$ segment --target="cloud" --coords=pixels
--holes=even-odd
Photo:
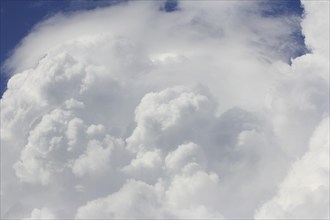
[[[104,147],[97,141],[93,141],[93,140],[88,143],[88,145],[86,151],[75,160],[72,169],[73,173],[79,176],[83,176],[87,173],[94,174],[98,172],[104,172],[108,168],[109,164],[110,157],[112,149],[111,143],[107,145],[109,146]]]
[[[55,219],[55,217],[52,213],[48,208],[44,208],[40,209],[34,209],[31,214],[31,217],[27,219],[29,219]]]
[[[158,93],[149,93],[145,95],[138,106],[135,111],[135,120],[137,125],[132,134],[127,140],[128,147],[133,151],[141,149],[146,149],[158,146],[162,148],[166,148],[173,147],[171,141],[179,143],[189,136],[194,135],[196,127],[206,126],[205,121],[214,114],[214,103],[206,96],[189,91],[184,88],[175,87],[166,89]]]
[[[129,180],[116,192],[106,197],[90,201],[85,205],[79,208],[75,217],[78,219],[86,219],[96,218],[100,219],[107,218],[181,218],[191,217],[195,218],[208,217],[222,218],[222,216],[212,208],[216,206],[217,194],[213,194],[217,189],[219,180],[216,174],[208,174],[202,171],[199,171],[190,175],[181,175],[175,176],[172,182],[166,189],[162,181],[157,182],[154,186],[141,181]]]
[[[326,18],[329,16],[329,12],[328,8],[329,2],[319,3],[315,3],[308,1],[302,1],[307,15],[305,19],[303,20],[302,25],[303,32],[305,33],[306,41],[307,45],[312,49],[314,53],[319,54],[319,53],[326,57],[329,57],[329,50],[326,48],[329,48],[329,32],[320,30],[329,26],[329,22]]]
[[[329,101],[328,97],[329,85],[329,52],[322,47],[329,45],[327,34],[318,35],[314,27],[328,27],[327,22],[322,18],[329,17],[329,13],[325,8],[329,6],[329,3],[315,3],[304,1],[306,13],[306,17],[302,23],[302,27],[306,35],[306,42],[313,50],[312,54],[305,55],[294,60],[291,68],[293,73],[299,76],[300,82],[290,83],[290,87],[300,92],[291,99],[291,108],[296,109],[295,113],[296,117],[300,114],[299,121],[296,119],[296,126],[301,126],[300,123],[304,120],[300,117],[308,117],[304,121],[311,125],[308,129],[300,129],[301,134],[307,132],[313,131],[312,135],[304,138],[300,145],[300,149],[302,145],[308,145],[307,151],[296,152],[303,156],[293,163],[287,175],[279,186],[277,193],[273,198],[264,204],[256,211],[255,218],[260,219],[271,219],[306,218],[325,219],[329,218],[329,119],[328,115],[329,111]],[[282,123],[288,124],[288,120],[282,117]],[[311,72],[314,76],[310,77]]]
[[[170,170],[180,170],[184,168],[184,166],[190,162],[198,162],[199,165],[203,160],[198,158],[203,157],[203,155],[201,151],[199,146],[194,143],[190,142],[191,143],[184,144],[177,147],[177,149],[171,152],[166,156],[165,161],[166,168]]]
[[[79,208],[76,217],[78,219],[85,219],[98,218],[96,219],[111,218],[115,219],[118,218],[155,218],[161,214],[157,208],[162,206],[158,203],[160,203],[159,198],[157,198],[157,193],[155,188],[143,182],[131,180],[124,185],[119,191],[105,198],[101,198],[97,200],[91,201],[85,206]]]
[[[257,219],[293,219],[306,218],[325,219],[329,218],[329,155],[329,118],[324,118],[316,129],[310,141],[309,150],[304,154],[302,158],[296,161],[292,166],[287,176],[280,185],[277,194],[271,200],[266,203],[257,211],[256,216]]]
[[[13,72],[1,102],[1,218],[100,218],[278,218],[304,217],[327,218],[329,173],[328,156],[329,88],[329,55],[325,49],[330,36],[316,32],[329,29],[325,2],[304,2],[306,16],[302,19],[293,13],[280,16],[264,16],[262,3],[251,1],[178,1],[176,10],[168,13],[162,9],[164,1],[131,1],[109,7],[56,15],[38,24],[16,49],[12,57],[7,60],[5,67]],[[294,58],[302,46],[292,35],[300,28],[300,21],[310,53]]]

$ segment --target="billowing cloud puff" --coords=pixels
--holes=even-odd
[[[203,153],[201,151],[199,146],[194,143],[189,143],[181,145],[178,146],[177,149],[169,153],[168,154],[165,159],[165,164],[168,170],[178,170],[182,169],[186,165],[190,163],[199,162],[199,165],[201,161],[204,161],[199,158],[203,157]]]
[[[31,217],[26,219],[32,219],[30,220],[37,219],[54,219],[56,218],[48,208],[43,208],[41,209],[34,209],[31,214]]]
[[[6,63],[6,68],[13,72],[1,102],[1,218],[49,219],[172,218],[245,218],[329,218],[329,126],[329,54],[327,50],[329,43],[328,2],[304,2],[305,15],[303,19],[295,15],[265,16],[263,12],[265,5],[257,1],[179,1],[178,10],[168,13],[163,10],[163,1],[129,1],[115,6],[66,14],[58,14],[38,24],[23,41]],[[294,58],[303,44],[292,37],[300,28],[300,21],[309,53]]]
[[[288,175],[280,185],[276,196],[265,204],[262,207],[256,214],[256,218],[261,219],[300,219],[308,217],[315,219],[325,219],[329,218],[329,145],[329,118],[324,118],[316,129],[310,141],[309,150],[305,153],[303,157],[294,163],[289,171]]]

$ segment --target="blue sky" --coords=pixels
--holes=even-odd
[[[89,10],[98,7],[103,7],[120,2],[122,0],[76,0],[72,1],[62,0],[1,0],[1,66],[11,53],[15,46],[19,44],[20,40],[26,36],[35,24],[61,11],[67,12],[79,10]],[[280,16],[288,14],[296,14],[303,15],[303,8],[301,7],[300,0],[267,0],[261,3],[265,6],[263,12],[264,16]],[[302,48],[300,51],[295,51],[288,56],[295,57],[304,53],[305,51],[303,43],[303,37],[299,31],[293,37],[297,39],[297,42],[301,42]],[[1,72],[0,93],[1,97],[6,88],[7,78],[6,74],[2,68]],[[172,11],[177,9],[178,5],[176,0],[168,0],[164,5],[164,9],[167,11]]]

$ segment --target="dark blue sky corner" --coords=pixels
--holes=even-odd
[[[65,1],[42,1],[22,0],[0,0],[1,12],[1,29],[0,33],[1,51],[1,60],[0,89],[1,99],[4,92],[7,88],[7,82],[11,75],[13,74],[12,71],[5,66],[5,61],[11,56],[15,49],[20,45],[21,41],[31,30],[37,23],[48,18],[56,13],[62,9],[65,3]],[[61,2],[64,4],[60,5]]]
[[[168,12],[173,12],[179,10],[179,1],[177,0],[166,0],[162,6],[160,8],[161,11],[164,11],[170,13]]]
[[[290,35],[288,41],[292,43],[285,44],[287,45],[282,45],[282,48],[277,52],[284,55],[283,56],[282,60],[290,64],[291,64],[293,59],[303,55],[310,52],[309,48],[305,44],[305,37],[302,32],[301,24],[301,20],[304,18],[305,14],[303,6],[300,0],[263,0],[259,2],[261,10],[260,12],[263,17],[272,17],[291,16],[295,16],[300,18],[300,22],[294,24],[292,33]]]
[[[10,57],[21,41],[31,30],[36,24],[60,12],[64,13],[68,13],[81,10],[90,10],[101,7],[105,7],[129,1],[127,0],[72,0],[74,1],[66,0],[13,0],[0,0],[1,23],[0,38],[1,56],[0,93],[1,99],[4,92],[7,88],[7,82],[9,78],[13,73],[5,67],[5,61]]]
[[[266,17],[270,16],[277,17],[285,15],[296,15],[300,16],[304,14],[304,9],[302,5],[300,0],[261,0],[259,3],[262,9],[261,14]]]

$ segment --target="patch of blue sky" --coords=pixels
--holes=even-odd
[[[261,8],[261,15],[265,17],[272,17],[291,16],[295,16],[303,18],[304,14],[304,9],[302,5],[300,0],[264,0],[260,1]],[[290,41],[295,43],[290,45],[284,46],[281,49],[285,55],[284,60],[290,63],[292,58],[293,59],[309,52],[304,42],[304,35],[302,34],[300,22],[294,24],[292,33],[290,36]]]
[[[173,12],[179,10],[178,4],[178,0],[166,0],[164,4],[161,8],[162,11],[169,12]]]
[[[304,10],[301,4],[300,0],[264,0],[259,3],[262,5],[262,9],[263,9],[261,13],[265,16],[274,16],[274,17],[286,15],[295,15],[302,16],[304,11]]]

